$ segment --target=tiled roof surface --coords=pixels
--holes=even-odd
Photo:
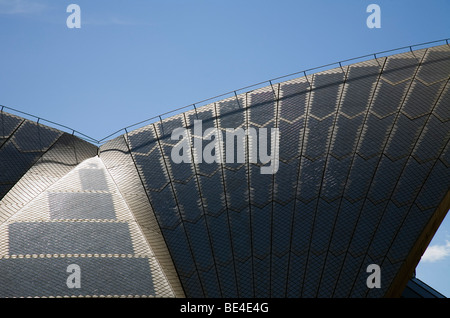
[[[162,120],[117,137],[98,148],[75,137],[6,113],[1,112],[0,151],[0,296],[119,295],[182,297],[378,297],[395,295],[404,288],[429,241],[449,208],[450,122],[450,46],[444,45],[374,59],[340,67],[257,89]],[[275,174],[261,174],[264,163],[248,159],[252,149],[261,150],[261,139],[244,138],[244,161],[227,160],[228,153],[222,148],[219,162],[200,161],[201,149],[193,147],[198,142],[206,143],[203,135],[209,127],[221,132],[224,146],[230,142],[227,130],[240,128],[260,132],[265,128],[279,130],[279,163]],[[180,141],[171,139],[174,129],[185,127],[190,145],[187,164],[173,162],[173,149]],[[82,270],[86,289],[68,289],[66,266],[75,262]],[[366,283],[370,263],[381,267],[381,288],[368,288]],[[194,127],[195,120],[202,121],[201,132]]]

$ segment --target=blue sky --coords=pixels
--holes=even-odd
[[[157,1],[143,0],[124,1],[112,0],[0,0],[0,103],[73,128],[96,139],[101,139],[117,130],[153,116],[249,85],[294,72],[363,55],[450,37],[450,1],[380,0],[280,0],[276,1],[256,0],[161,0]],[[432,242],[426,258],[417,269],[417,276],[450,298],[450,222],[447,218]],[[67,6],[73,2],[81,7],[81,29],[71,29],[66,26]],[[367,6],[373,2],[381,7],[381,29],[371,29],[366,26]]]

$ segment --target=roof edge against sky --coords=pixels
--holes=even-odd
[[[433,237],[436,233],[450,208],[450,191],[448,191],[438,206],[419,237],[414,244],[408,257],[402,265],[398,275],[394,278],[394,282],[386,293],[386,297],[392,297],[396,298],[400,297],[408,282],[414,274],[415,269],[419,263],[422,256],[429,245]]]
[[[225,93],[171,110],[130,125],[122,128],[101,139],[96,139],[70,127],[45,119],[35,115],[24,112],[15,108],[0,104],[0,113],[5,109],[34,119],[39,123],[41,121],[54,125],[53,128],[59,129],[63,131],[72,133],[82,139],[98,146],[102,145],[113,138],[118,136],[122,132],[127,133],[130,128],[136,129],[143,126],[140,125],[156,119],[162,120],[162,117],[170,114],[175,115],[180,111],[186,109],[196,109],[196,107],[206,105],[205,103],[220,100],[229,97],[236,96],[239,91],[247,90],[258,87],[262,85],[270,85],[281,80],[286,80],[290,77],[301,75],[307,76],[306,72],[316,71],[322,69],[326,70],[333,66],[340,67],[343,65],[348,65],[349,62],[355,62],[358,60],[364,61],[378,58],[394,52],[406,50],[413,51],[424,49],[436,46],[437,43],[444,42],[442,45],[450,45],[449,41],[450,38],[445,38],[439,40],[431,41],[378,52],[331,63],[281,76],[250,85]]]

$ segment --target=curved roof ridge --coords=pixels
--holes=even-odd
[[[35,118],[38,122],[41,120],[68,130],[73,132],[71,134],[78,134],[80,138],[99,146],[108,141],[108,139],[122,131],[127,132],[128,129],[150,121],[156,119],[161,119],[162,116],[170,114],[176,114],[178,111],[189,108],[196,108],[197,105],[230,95],[235,94],[238,92],[265,84],[271,85],[272,82],[287,78],[295,75],[304,74],[306,77],[306,72],[309,72],[332,66],[338,66],[342,67],[342,63],[353,62],[360,59],[372,57],[377,59],[379,55],[390,53],[407,49],[411,51],[432,47],[437,43],[443,42],[447,45],[450,45],[449,43],[450,37],[438,40],[425,42],[421,43],[397,48],[373,53],[322,65],[273,78],[271,79],[256,83],[218,95],[193,103],[185,105],[154,116],[122,128],[106,136],[101,139],[97,139],[84,134],[79,131],[67,126],[42,118],[38,116],[21,111],[14,108],[3,105],[0,104],[2,112],[4,108]]]

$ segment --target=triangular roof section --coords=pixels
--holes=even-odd
[[[76,296],[159,297],[176,297],[160,265],[121,193],[100,158],[96,156],[85,160],[36,196],[1,225],[0,264],[0,297],[72,297]],[[71,273],[66,270],[73,264],[78,265],[81,272],[80,280],[82,288],[68,288],[67,281]]]

